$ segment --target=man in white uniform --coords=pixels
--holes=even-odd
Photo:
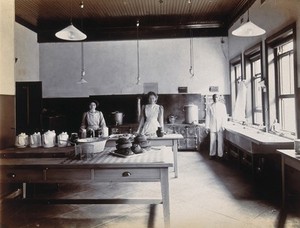
[[[205,124],[207,132],[207,134],[210,130],[210,154],[209,154],[211,159],[215,157],[217,154],[221,159],[223,156],[223,132],[225,128],[227,121],[227,113],[225,104],[221,102],[219,102],[219,95],[214,93],[213,98],[213,102],[208,108],[206,114],[206,119]]]

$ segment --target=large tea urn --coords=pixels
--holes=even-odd
[[[184,109],[185,115],[185,123],[190,124],[197,124],[198,122],[198,106],[193,104],[187,104],[189,105],[185,105],[183,111]]]

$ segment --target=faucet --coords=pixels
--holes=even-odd
[[[258,127],[259,130],[265,130],[265,127],[261,122]]]
[[[275,133],[278,132],[279,132],[280,125],[279,124],[277,119],[274,119],[274,120],[270,127],[270,131]]]

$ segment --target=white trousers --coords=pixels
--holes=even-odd
[[[221,130],[217,132],[210,132],[210,154],[208,155],[212,156],[219,155],[217,156],[222,157],[223,155],[223,131]]]

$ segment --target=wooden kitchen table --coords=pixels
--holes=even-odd
[[[0,158],[61,158],[68,157],[74,153],[75,151],[74,146],[70,146],[68,147],[57,147],[45,148],[41,147],[33,148],[28,147],[24,148],[19,148],[15,147],[3,149],[0,150]]]
[[[67,158],[14,158],[0,159],[1,176],[0,181],[3,183],[23,183],[23,201],[30,203],[35,202],[39,202],[51,204],[163,204],[163,210],[165,222],[165,226],[169,228],[170,222],[169,183],[169,175],[168,168],[172,166],[171,148],[167,147],[160,147],[159,149],[146,151],[144,153],[125,158],[113,156],[109,153],[116,148],[106,148],[103,152],[97,153],[94,157],[87,160],[78,160]],[[91,182],[160,182],[162,199],[42,199],[26,198],[26,183],[88,183]]]
[[[172,147],[174,163],[174,169],[176,179],[178,176],[178,140],[183,139],[183,136],[180,134],[167,134],[162,137],[148,137],[147,139],[150,143],[151,146],[168,146]],[[110,137],[107,142],[106,145],[108,147],[115,147],[116,145],[116,140],[119,138],[117,137]]]
[[[286,165],[291,167],[299,171],[300,171],[300,154],[296,155],[295,150],[291,149],[287,150],[283,150],[281,149],[276,151],[281,154],[281,166],[282,190],[282,207],[285,208],[285,199],[286,191],[285,174],[285,167]]]

